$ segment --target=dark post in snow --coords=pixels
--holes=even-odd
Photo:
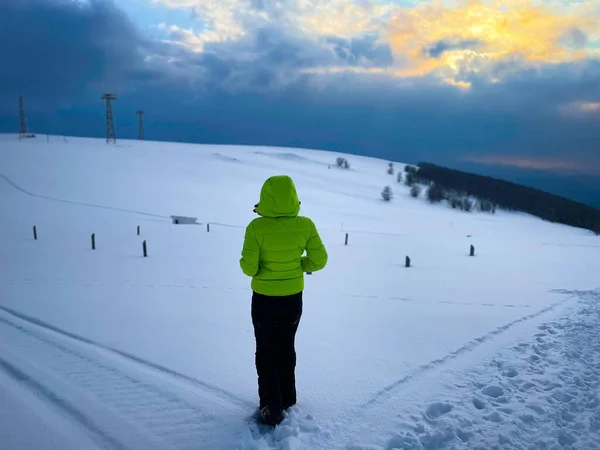
[[[143,256],[146,257],[147,257],[147,245],[145,239],[143,242]]]
[[[207,227],[205,228],[207,228],[207,232],[210,232],[210,225],[211,224],[207,223]]]
[[[96,245],[95,244],[95,234],[94,232],[91,236],[91,240],[92,250],[95,250]]]
[[[475,248],[472,244],[470,247],[470,256],[475,256]]]
[[[33,232],[34,240],[37,240],[37,230],[36,226],[33,226]]]
[[[411,260],[409,256],[406,256],[405,265],[406,269],[407,268],[411,267]]]
[[[348,241],[349,237],[348,233],[346,233],[345,238],[345,243],[346,247],[348,245]]]
[[[137,229],[137,234],[139,237],[140,233],[140,227],[138,224]]]

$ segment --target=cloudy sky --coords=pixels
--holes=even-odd
[[[0,132],[15,132],[18,94],[24,96],[32,131],[97,136],[104,134],[102,92],[116,92],[115,113],[117,137],[135,137],[135,110],[145,110],[147,139],[223,143],[297,146],[365,154],[412,163],[427,161],[503,176],[563,191],[568,184],[574,197],[600,203],[600,2],[593,0],[481,0],[459,1],[367,0],[0,0]]]

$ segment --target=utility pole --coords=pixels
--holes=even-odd
[[[144,126],[143,119],[144,113],[141,109],[137,111],[138,121],[138,139],[140,140],[144,140]]]
[[[27,137],[28,134],[26,117],[25,116],[23,100],[22,96],[20,96],[19,99],[19,108],[20,126],[20,130],[19,135],[20,139]]]
[[[111,101],[117,99],[116,94],[103,94],[101,98],[106,101],[106,141],[108,144],[111,140],[116,144],[116,139],[115,135],[113,117],[112,109],[112,105]]]

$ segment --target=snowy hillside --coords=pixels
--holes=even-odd
[[[55,137],[26,140],[0,135],[0,268],[0,448],[5,449],[436,449],[600,449],[600,239],[587,231],[549,223],[521,213],[465,213],[415,198],[387,172],[387,161],[349,155],[350,169],[335,168],[336,153],[294,149],[195,145],[126,141],[111,146],[100,140]],[[306,278],[303,315],[296,341],[298,404],[278,429],[267,433],[249,420],[257,404],[254,339],[250,314],[250,282],[238,266],[244,231],[265,178],[282,172],[296,182],[304,214],[314,219],[330,255],[327,269]],[[198,217],[199,225],[173,225],[170,215]],[[382,202],[380,192],[389,183],[395,195],[391,202]],[[148,258],[142,256],[142,241],[147,243]],[[412,268],[404,268],[405,256],[411,257]],[[97,249],[90,249],[93,232]]]

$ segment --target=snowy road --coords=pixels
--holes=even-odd
[[[111,351],[91,342],[22,315],[2,309],[0,313],[0,371],[23,389],[31,392],[51,405],[57,414],[70,416],[71,420],[92,436],[100,448],[125,449],[197,448],[200,441],[203,448],[219,448],[228,438],[232,445],[237,437],[231,435],[231,424],[226,420],[227,414],[251,409],[253,405],[217,388],[190,379],[141,360]]]

